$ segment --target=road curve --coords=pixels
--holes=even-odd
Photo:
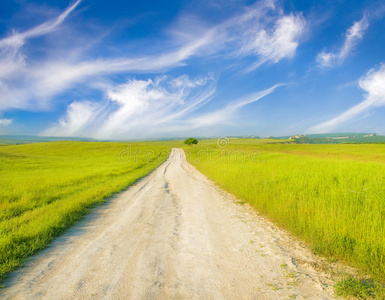
[[[0,290],[0,297],[4,299],[304,299],[333,299],[331,283],[326,274],[312,267],[318,264],[317,259],[304,247],[246,205],[238,204],[235,198],[219,189],[186,161],[183,149],[173,149],[168,160],[152,173],[89,214],[84,220],[73,227],[64,235],[55,240],[51,247],[34,256],[24,267],[13,273],[4,282],[5,288]]]

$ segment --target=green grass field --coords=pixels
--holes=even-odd
[[[357,144],[313,145],[281,144],[286,140],[240,139],[222,139],[218,145],[216,140],[202,140],[195,146],[184,146],[189,161],[220,186],[250,204],[280,226],[289,230],[309,244],[316,253],[340,260],[359,268],[381,281],[385,279],[385,144]],[[183,141],[171,142],[123,143],[69,142],[55,142],[18,145],[0,145],[0,279],[4,278],[8,272],[21,265],[27,257],[46,247],[52,240],[78,221],[94,206],[103,203],[112,195],[124,189],[153,170],[166,159],[172,146],[183,147]],[[346,280],[342,286],[361,286],[360,282]]]
[[[380,280],[385,280],[385,145],[377,144],[366,145],[358,144],[317,145],[267,144],[272,141],[234,139],[227,145],[218,146],[215,140],[202,142],[196,146],[184,147],[188,158],[197,168],[224,189],[234,194],[241,199],[248,202],[260,212],[282,227],[287,229],[308,243],[316,253],[345,262],[361,269]]]
[[[113,194],[123,190],[133,183],[153,170],[167,158],[171,146],[165,142],[133,143],[50,142],[21,145],[0,145],[0,279],[4,278],[7,273],[23,263],[27,257],[48,245],[57,236],[84,216],[92,206],[101,204]]]

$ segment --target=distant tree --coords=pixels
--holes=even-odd
[[[190,145],[199,143],[197,142],[199,141],[195,138],[189,138],[185,140],[184,143],[185,144]]]

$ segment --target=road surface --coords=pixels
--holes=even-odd
[[[0,297],[6,299],[305,299],[333,299],[331,283],[327,274],[314,267],[321,263],[305,247],[259,215],[247,205],[238,204],[235,198],[217,187],[187,162],[182,149],[173,149],[168,160],[148,176],[96,209],[83,220],[54,242],[51,247],[34,256],[24,267],[15,272],[4,282],[5,288],[0,290]]]

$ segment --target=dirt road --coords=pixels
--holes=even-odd
[[[293,239],[260,216],[246,205],[237,204],[236,199],[216,187],[187,162],[182,149],[173,149],[169,159],[154,172],[91,213],[81,222],[55,241],[52,246],[34,257],[26,266],[13,273],[4,283],[6,288],[0,290],[0,297],[7,299],[296,299],[332,299],[332,289],[327,275],[312,268],[319,263],[317,258]]]

